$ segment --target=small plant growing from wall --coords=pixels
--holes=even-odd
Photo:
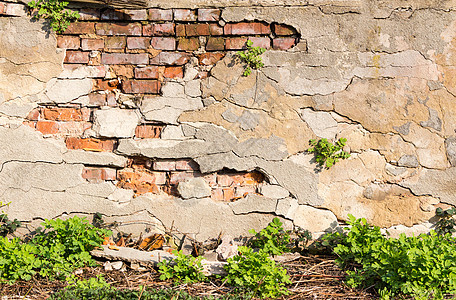
[[[260,55],[264,53],[267,49],[260,47],[255,47],[253,46],[253,42],[251,40],[247,40],[246,44],[247,50],[245,51],[240,51],[237,53],[241,60],[241,61],[246,63],[247,64],[244,71],[243,76],[248,76],[252,73],[252,69],[258,69],[264,66],[264,64]]]
[[[80,18],[79,12],[73,12],[67,9],[68,2],[62,2],[58,0],[33,0],[27,4],[31,9],[37,9],[37,13],[35,18],[42,18],[50,20],[50,25],[53,30],[58,33],[63,33],[68,27],[71,21],[76,20]]]
[[[315,153],[315,159],[319,166],[324,166],[327,170],[336,163],[337,163],[339,159],[346,159],[350,157],[350,154],[347,152],[342,150],[347,141],[344,137],[340,139],[334,144],[330,142],[325,138],[319,139],[321,140],[311,139],[309,142],[312,147],[307,150],[310,153]]]
[[[453,207],[444,211],[442,208],[437,208],[436,211],[436,216],[440,218],[439,219],[436,223],[435,228],[435,232],[439,235],[451,234],[455,232],[456,232],[456,219],[455,221],[454,217],[456,214],[456,209]]]

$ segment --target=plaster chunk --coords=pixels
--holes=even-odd
[[[0,113],[2,113],[8,116],[16,117],[25,118],[32,109],[36,107],[36,103],[32,102],[29,96],[24,98],[18,98],[8,101],[4,102],[0,100]]]
[[[241,157],[245,157],[254,156],[262,158],[266,160],[282,160],[288,156],[288,152],[284,140],[276,136],[272,136],[267,139],[250,139],[245,141],[241,143],[233,150],[235,154]]]
[[[46,96],[47,100],[40,101],[43,103],[54,103],[61,104],[70,102],[82,96],[86,95],[90,93],[92,89],[92,79],[87,78],[81,79],[63,80],[59,79],[50,81],[47,85],[46,90],[44,94]]]
[[[277,204],[277,199],[270,198],[254,194],[248,194],[247,196],[241,199],[236,201],[228,204],[236,215],[241,214],[246,214],[254,212],[271,213],[275,212]]]
[[[204,179],[200,178],[193,178],[185,182],[179,182],[177,189],[182,198],[186,199],[195,198],[199,198],[210,197],[211,195],[211,189]]]
[[[289,196],[289,191],[278,185],[263,185],[262,187],[261,185],[259,192],[265,197],[279,199],[285,198]]]
[[[277,205],[275,213],[284,217],[288,219],[289,219],[293,220],[295,212],[296,212],[300,205],[299,205],[297,200],[293,198],[283,198],[285,199],[280,199],[277,201]]]
[[[85,182],[76,186],[72,187],[66,189],[66,192],[75,194],[105,198],[107,197],[116,190],[116,188],[114,184],[110,182],[93,183]]]
[[[307,229],[312,233],[327,231],[332,231],[338,226],[338,222],[336,217],[331,211],[322,209],[318,209],[310,206],[304,205],[299,205],[294,215],[293,220],[293,224],[303,229]]]
[[[200,97],[202,94],[200,86],[201,86],[201,81],[199,80],[192,80],[185,83],[185,93],[187,96],[194,97]]]
[[[134,196],[134,191],[132,190],[123,189],[119,188],[116,188],[112,193],[108,195],[107,199],[108,199],[115,202],[122,203],[130,203]]]
[[[117,155],[113,153],[105,152],[95,152],[80,150],[69,150],[63,155],[63,159],[66,163],[75,164],[96,165],[104,166],[125,167],[128,159],[125,157]]]
[[[116,108],[109,108],[111,109],[96,110],[94,113],[94,120],[93,129],[98,136],[109,137],[133,137],[135,133],[135,129],[138,124],[140,119],[136,111],[132,110],[128,110]]]
[[[175,82],[167,82],[161,89],[163,97],[170,98],[180,98],[185,97],[184,87],[182,84]]]
[[[177,140],[181,140],[187,138],[184,134],[183,132],[182,125],[176,126],[167,125],[161,133],[160,138],[162,139]]]
[[[310,109],[301,109],[301,118],[308,124],[311,129],[317,136],[321,138],[325,138],[330,140],[334,140],[337,133],[338,132],[337,123],[331,115],[330,113],[324,112],[316,112]]]

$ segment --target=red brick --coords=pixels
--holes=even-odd
[[[128,78],[133,78],[134,76],[134,67],[136,66],[130,65],[111,65],[110,67],[112,72],[114,72],[116,76],[122,76]]]
[[[95,32],[95,25],[94,23],[80,22],[72,22],[74,23],[70,23],[70,24],[64,33],[65,34],[94,34]]]
[[[163,23],[159,24],[154,24],[153,27],[153,35],[160,36],[167,36],[174,35],[174,27],[175,27],[174,23]]]
[[[80,20],[82,21],[93,20],[99,20],[100,16],[100,12],[98,9],[84,8],[79,11],[80,17],[79,21]]]
[[[43,108],[42,111],[43,118],[46,120],[61,121],[82,121],[82,115],[80,109],[70,108]]]
[[[126,16],[122,11],[113,9],[105,9],[101,14],[101,20],[125,20],[126,18]]]
[[[273,24],[272,26],[273,30],[276,35],[281,36],[292,35],[296,33],[296,32],[293,27],[286,25],[277,24]]]
[[[72,150],[81,149],[87,151],[91,151],[100,152],[104,151],[113,152],[115,144],[115,140],[103,140],[92,138],[67,137],[65,141],[67,149],[74,149]]]
[[[89,52],[73,51],[66,51],[66,56],[64,60],[65,63],[72,63],[85,64],[89,62]]]
[[[142,64],[148,64],[149,60],[148,54],[144,53],[137,54],[123,53],[103,53],[102,56],[102,63],[105,64],[135,64],[133,65]]]
[[[174,161],[154,161],[153,164],[153,169],[157,171],[172,171],[176,170],[176,162]]]
[[[6,10],[6,3],[0,2],[0,14],[3,14]]]
[[[31,111],[30,111],[26,118],[28,120],[34,121],[38,121],[40,116],[40,110],[39,108],[35,108]]]
[[[256,193],[256,187],[254,186],[243,186],[241,187],[237,187],[235,188],[235,192],[234,197],[237,198],[244,197],[250,194]]]
[[[156,56],[150,60],[150,64],[155,65],[167,65],[178,66],[186,64],[189,60],[190,58],[190,54],[186,53],[176,52],[161,52]]]
[[[209,25],[207,24],[188,24],[186,25],[185,26],[185,32],[186,36],[206,36],[210,34],[209,27]]]
[[[154,193],[158,193],[161,191],[157,185],[161,185],[165,184],[166,180],[166,173],[162,172],[151,172],[145,169],[128,169],[121,170],[117,172],[119,183],[118,181],[118,186],[122,188],[134,190],[136,194],[141,194],[150,192]]]
[[[124,49],[126,46],[126,39],[128,39],[124,36],[115,36],[111,37],[106,37],[105,40],[105,48],[108,49]]]
[[[80,45],[80,41],[79,37],[73,36],[57,36],[57,46],[58,48],[73,49],[79,49]]]
[[[136,128],[135,133],[135,137],[140,138],[159,138],[163,127],[162,126],[150,125],[138,125]]]
[[[208,39],[206,46],[206,50],[209,51],[220,50],[224,50],[225,48],[225,40],[222,38],[212,38],[212,37]]]
[[[216,9],[198,9],[198,21],[217,21],[220,19],[221,11],[222,10]]]
[[[153,8],[155,9],[149,9],[148,12],[149,16],[148,19],[152,21],[172,21],[173,19],[172,10],[170,9],[157,9]]]
[[[294,38],[276,38],[274,39],[273,40],[273,49],[282,50],[287,50],[291,48],[295,45],[296,39]]]
[[[112,181],[117,179],[116,173],[116,169],[108,168],[85,167],[83,170],[82,174],[82,178],[86,179],[90,181],[99,181],[108,180]]]
[[[159,67],[155,66],[146,66],[148,67],[135,68],[134,72],[135,76],[133,77],[140,79],[158,79],[159,77]]]
[[[94,82],[92,90],[95,91],[111,91],[115,89],[119,89],[120,83],[118,79],[107,80],[101,79],[95,79]]]
[[[119,35],[140,36],[142,33],[142,29],[141,24],[137,23],[97,23],[96,26],[96,33],[99,35]]]
[[[104,48],[104,40],[102,39],[82,39],[81,44],[82,42],[82,50],[99,50]]]
[[[224,33],[223,27],[217,24],[209,24],[209,27],[210,35],[219,36],[219,35],[223,35]]]
[[[92,106],[105,106],[106,104],[106,94],[98,93],[90,93],[89,96],[89,105]]]
[[[150,38],[142,37],[128,37],[127,40],[127,45],[128,49],[148,49],[150,45]]]
[[[174,163],[176,163],[176,170],[193,171],[199,171],[199,165],[194,161],[190,159],[187,159],[183,160],[178,160]]]
[[[188,38],[190,39],[183,38],[179,38],[178,41],[178,45],[177,50],[190,51],[194,51],[198,49],[200,45],[199,43],[199,39],[197,38]]]
[[[164,73],[164,77],[167,78],[183,78],[183,67],[166,67]]]
[[[261,47],[266,49],[270,49],[271,45],[271,41],[269,37],[249,37],[249,39],[253,42],[253,46],[256,47]]]
[[[221,188],[215,188],[217,189],[212,189],[211,194],[211,199],[214,201],[224,201],[223,193],[223,189]]]
[[[234,23],[226,24],[224,28],[224,33],[227,35],[266,35],[271,33],[270,26],[262,23],[251,23],[243,22],[241,23]]]
[[[226,40],[226,44],[225,46],[226,50],[240,50],[245,48],[245,45],[247,41],[247,38],[229,38]]]
[[[11,3],[6,3],[6,7],[4,9],[4,14],[11,16],[22,17],[26,16],[27,14],[25,6],[21,4]]]
[[[194,10],[184,9],[173,9],[174,16],[174,20],[177,21],[197,21],[197,16],[195,11]]]
[[[54,134],[58,133],[59,129],[59,125],[57,122],[51,121],[38,121],[36,124],[36,129],[39,131],[43,134]]]
[[[132,20],[143,21],[148,19],[148,13],[146,9],[136,10],[126,9],[122,11],[125,13],[126,19],[127,20]]]
[[[234,179],[232,175],[224,174],[218,174],[217,177],[217,184],[224,187],[226,186],[230,186],[234,184]]]
[[[170,180],[169,183],[173,185],[183,181],[187,181],[193,178],[197,177],[201,177],[201,173],[191,172],[171,172],[170,176]]]
[[[151,47],[158,50],[175,50],[176,48],[176,41],[174,38],[170,37],[153,37],[151,41]]]
[[[176,36],[181,37],[186,35],[185,31],[186,27],[187,26],[183,24],[179,24],[177,25],[176,26]]]
[[[229,202],[231,202],[235,197],[235,189],[232,187],[228,188],[223,188],[223,197],[224,201]]]
[[[220,60],[225,56],[225,54],[218,52],[208,52],[210,53],[205,53],[198,55],[198,60],[200,65],[212,65],[214,64]]]
[[[158,94],[160,90],[160,85],[159,81],[155,80],[126,80],[122,82],[122,88],[125,93],[136,94],[136,93],[147,94]]]

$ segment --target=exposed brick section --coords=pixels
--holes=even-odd
[[[105,106],[106,104],[106,94],[98,93],[93,93],[89,94],[89,105],[92,106]]]
[[[26,118],[28,120],[34,121],[38,121],[40,117],[40,110],[39,108],[35,108],[31,111],[30,111]]]
[[[95,32],[95,24],[93,23],[79,22],[71,22],[64,34],[94,34]]]
[[[143,21],[148,19],[148,14],[147,10],[143,9],[139,10],[134,10],[128,9],[124,11],[126,18],[126,20]]]
[[[225,56],[225,54],[218,52],[208,52],[210,53],[205,53],[198,55],[198,60],[200,65],[212,65],[214,64],[220,60]]]
[[[225,25],[224,29],[224,33],[227,35],[267,35],[271,33],[271,31],[270,26],[262,23],[254,23],[256,22],[250,23],[245,22],[241,23],[230,23]]]
[[[103,152],[101,151],[113,152],[116,142],[115,140],[103,140],[92,138],[67,137],[65,141],[67,148],[74,150],[81,149],[87,151]]]
[[[64,61],[65,63],[69,63],[86,64],[89,62],[89,52],[73,51],[68,51],[70,50],[66,51],[66,55]]]
[[[85,38],[81,40],[81,44],[82,50],[100,50],[104,48],[104,40],[102,39],[85,39]]]
[[[51,121],[40,121],[36,122],[36,130],[40,131],[43,134],[55,134],[59,132],[59,125],[57,122]]]
[[[168,52],[162,52],[157,55],[157,56],[150,60],[150,64],[155,65],[182,65],[186,64],[189,60],[190,59],[190,55],[186,53]]]
[[[120,85],[120,83],[118,79],[106,80],[100,79],[96,79],[95,81],[94,79],[93,91],[111,91],[115,89],[119,89]]]
[[[198,15],[197,13],[198,19],[198,21],[217,21],[220,19],[221,11],[220,9],[198,9]]]
[[[159,138],[162,130],[164,126],[148,125],[138,125],[136,128],[135,133],[135,137],[138,138]]]
[[[119,183],[116,185],[122,188],[134,190],[136,194],[153,193],[159,193],[160,189],[157,185],[163,185],[166,181],[166,173],[162,172],[152,172],[145,169],[125,169],[117,172]]]
[[[105,64],[135,64],[133,65],[142,64],[148,64],[149,60],[148,54],[144,53],[137,54],[115,53],[103,53],[102,56],[102,63]]]
[[[176,21],[196,21],[197,19],[196,11],[188,9],[173,9],[174,19]]]
[[[116,36],[112,37],[106,37],[105,40],[105,48],[108,49],[123,49],[126,47],[126,43],[127,37],[123,36]]]
[[[57,39],[57,46],[58,48],[73,49],[79,49],[80,45],[80,41],[79,37],[73,36],[58,36]]]
[[[194,51],[198,49],[200,45],[199,40],[198,38],[190,38],[188,39],[184,38],[180,38],[178,41],[178,45],[177,50],[190,51]]]
[[[186,34],[185,27],[187,27],[183,24],[179,24],[177,25],[176,26],[176,36],[181,37],[185,36]]]
[[[116,175],[116,170],[111,168],[92,168],[86,167],[85,169],[84,167],[82,174],[82,178],[86,179],[90,181],[95,181],[95,182],[107,180],[111,181],[116,180],[117,176]]]
[[[248,39],[246,38],[228,38],[226,41],[225,49],[228,50],[240,50],[245,48],[245,45]]]
[[[153,37],[151,40],[151,47],[158,50],[171,50],[171,51],[176,49],[176,41],[174,38],[170,37]]]
[[[235,190],[234,199],[238,199],[244,197],[245,197],[249,194],[256,193],[256,187],[254,186],[239,186],[241,187],[236,187]]]
[[[217,51],[224,50],[225,48],[225,40],[222,38],[209,38],[206,45],[206,50],[211,51]]]
[[[174,35],[175,31],[175,27],[174,23],[162,23],[160,24],[151,24],[147,25],[152,27],[151,31],[150,32],[150,28],[146,35],[146,32],[145,34],[143,29],[143,35],[165,36],[169,36]]]
[[[273,49],[280,50],[287,50],[291,48],[295,45],[296,41],[296,39],[294,38],[277,38],[273,39]]]
[[[152,21],[172,21],[173,19],[173,13],[171,9],[149,9],[148,12],[148,19]]]
[[[176,162],[174,161],[155,161],[153,164],[153,169],[159,171],[172,171],[176,170]]]
[[[42,115],[45,120],[62,121],[82,121],[83,119],[82,114],[80,109],[70,108],[43,108],[42,111]]]
[[[218,36],[223,35],[224,33],[223,27],[218,25],[219,24],[209,24],[209,30],[211,35]]]
[[[130,65],[113,65],[112,64],[111,69],[117,76],[122,76],[128,78],[133,78],[134,76],[134,67],[136,66]]]
[[[293,27],[286,25],[276,24],[272,24],[272,28],[274,33],[279,36],[284,36],[297,34]]]
[[[99,35],[109,35],[107,36],[115,35],[119,35],[140,36],[142,33],[142,28],[141,24],[137,23],[97,23],[96,26],[96,33]]]
[[[158,94],[160,90],[160,82],[156,80],[127,80],[122,82],[122,89],[125,93],[134,94]]]
[[[209,24],[189,24],[185,25],[185,35],[188,36],[205,36],[210,35],[210,29]]]
[[[183,67],[166,67],[164,73],[164,77],[167,78],[183,78]]]
[[[130,49],[145,49],[149,48],[151,39],[150,38],[142,37],[128,37],[127,40],[127,48]]]
[[[183,160],[177,160],[175,166],[176,170],[181,171],[199,171],[199,167],[198,164],[194,161],[190,159],[187,159]]]
[[[261,47],[266,49],[270,49],[271,45],[271,41],[269,37],[250,37],[249,39],[253,42],[253,46],[256,47]]]
[[[135,67],[134,74],[135,74],[134,77],[138,79],[158,79],[159,77],[159,67],[157,66],[146,66],[148,67],[136,68]]]

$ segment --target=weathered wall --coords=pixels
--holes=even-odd
[[[246,234],[249,228],[262,229],[275,214],[285,220],[288,227],[300,226],[317,233],[334,227],[350,213],[384,227],[400,225],[398,230],[415,231],[426,230],[436,208],[456,204],[456,115],[454,45],[456,18],[451,1],[410,1],[405,5],[400,1],[294,1],[284,4],[262,0],[259,5],[244,1],[219,2],[158,1],[141,10],[115,10],[99,7],[75,7],[83,17],[62,35],[48,34],[46,23],[29,20],[21,3],[0,2],[0,201],[12,203],[5,209],[10,216],[25,220],[55,217],[65,213],[88,214],[98,212],[136,232],[150,226],[154,231],[173,226],[202,240],[216,236],[221,231],[235,235]],[[328,170],[318,170],[307,152],[309,138],[347,139],[351,157]],[[265,66],[248,77],[242,77],[243,67],[235,55],[248,38],[269,50],[263,55]]]

